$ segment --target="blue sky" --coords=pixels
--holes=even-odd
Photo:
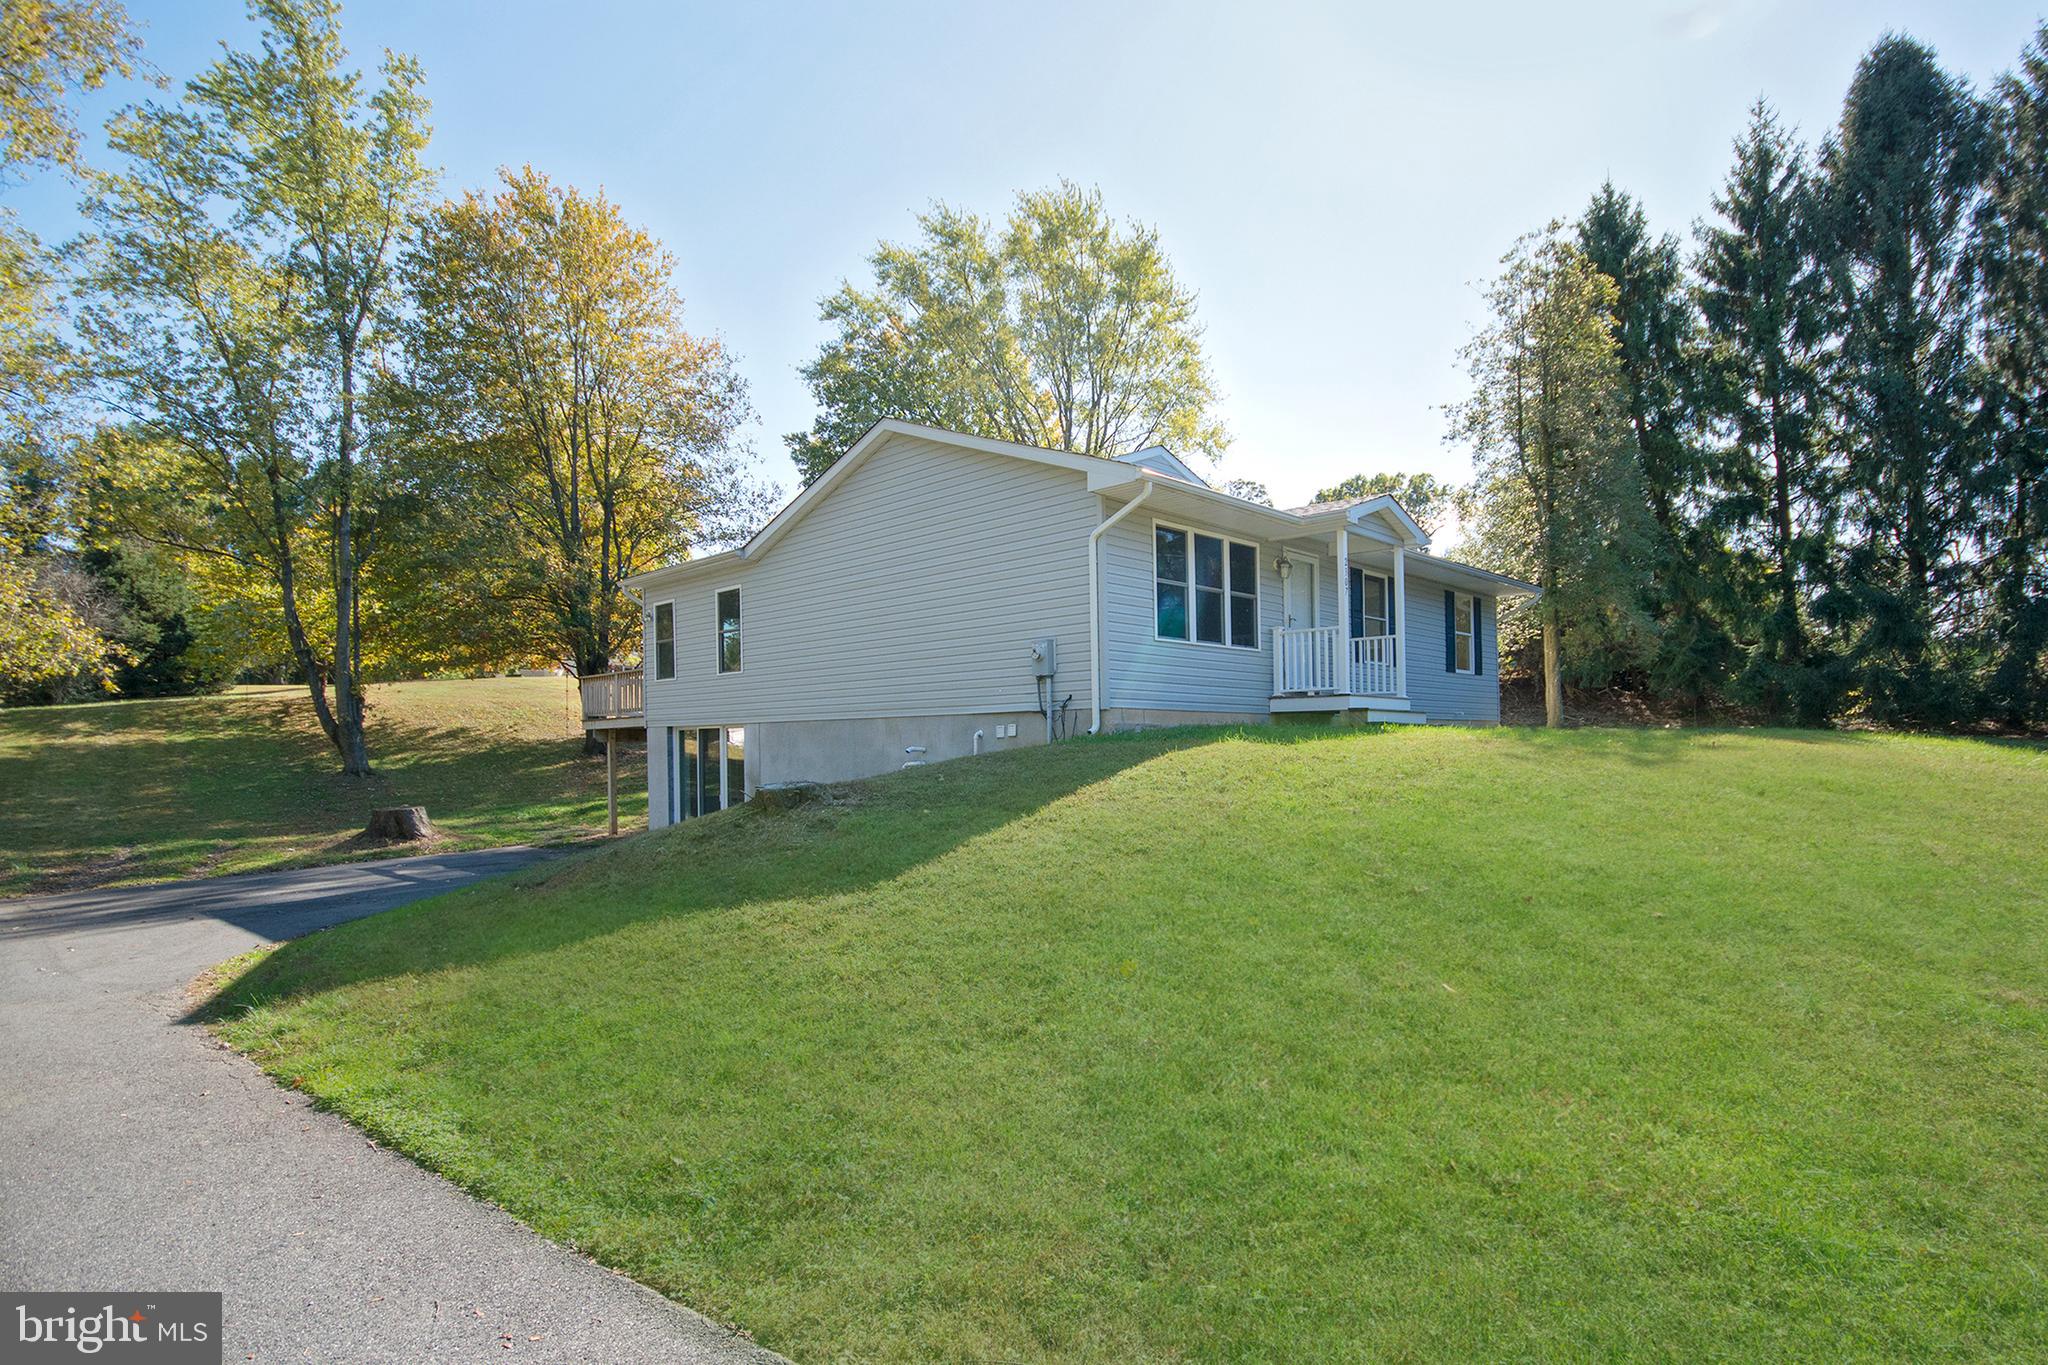
[[[1477,287],[1518,232],[1576,212],[1606,175],[1642,198],[1657,228],[1687,234],[1720,182],[1749,103],[1762,94],[1811,137],[1831,124],[1858,56],[1888,28],[1914,34],[1981,87],[2012,63],[2037,24],[2037,10],[2014,4],[1768,4],[1462,5],[874,4],[821,6],[351,1],[343,18],[352,49],[365,60],[386,45],[416,54],[426,67],[445,190],[488,184],[499,165],[530,163],[559,180],[605,191],[674,251],[691,326],[723,335],[749,381],[761,422],[749,433],[768,476],[794,487],[780,436],[808,425],[812,405],[794,370],[823,337],[815,306],[884,237],[907,237],[915,211],[936,199],[999,215],[1015,191],[1067,178],[1100,187],[1112,212],[1156,225],[1182,277],[1196,289],[1234,443],[1220,472],[1263,480],[1285,504],[1357,470],[1422,469],[1463,478],[1466,454],[1443,444],[1441,407],[1463,390],[1455,353],[1481,316]],[[247,42],[242,6],[225,0],[131,1],[152,61],[177,82],[204,66],[223,37]],[[4,196],[33,228],[54,239],[72,228],[70,187],[48,176]],[[91,101],[93,122],[135,90]]]

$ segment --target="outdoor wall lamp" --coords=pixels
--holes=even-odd
[[[1284,584],[1289,578],[1293,565],[1291,560],[1283,549],[1275,563],[1276,571]]]

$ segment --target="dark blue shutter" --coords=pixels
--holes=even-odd
[[[1474,675],[1484,675],[1484,659],[1482,645],[1483,635],[1482,625],[1484,600],[1475,594],[1473,600],[1473,647]]]
[[[1363,592],[1364,574],[1361,568],[1353,567],[1348,570],[1348,633],[1350,638],[1360,638],[1364,632]]]
[[[1455,672],[1455,592],[1447,589],[1444,594],[1444,622],[1445,668],[1447,672]]]
[[[1399,631],[1396,614],[1397,608],[1393,586],[1393,578],[1384,579],[1386,586],[1384,599],[1386,606],[1387,630],[1388,635],[1398,637]]]

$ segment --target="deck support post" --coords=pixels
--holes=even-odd
[[[609,832],[614,838],[618,833],[618,806],[616,748],[616,729],[606,729],[606,740],[607,801]]]
[[[1397,545],[1393,552],[1392,601],[1389,605],[1389,614],[1396,637],[1394,642],[1396,695],[1404,699],[1408,698],[1406,637],[1407,633],[1407,606],[1405,598],[1405,548]]]

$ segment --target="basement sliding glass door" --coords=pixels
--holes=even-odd
[[[710,814],[746,800],[744,727],[670,728],[669,752],[671,761],[670,814],[672,821]]]
[[[696,748],[698,756],[696,767],[697,793],[691,815],[708,815],[723,808],[721,798],[722,765],[720,757],[720,731],[715,728],[703,728],[696,732]]]

